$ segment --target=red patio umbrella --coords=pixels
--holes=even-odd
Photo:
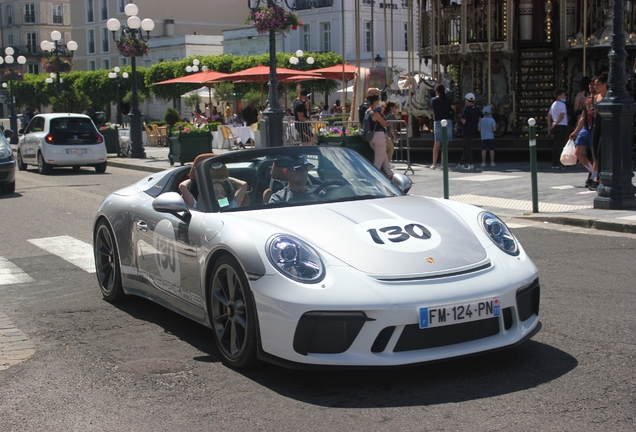
[[[324,78],[339,81],[341,81],[343,77],[343,65],[341,64],[325,68],[317,69],[312,70],[311,73],[320,75]],[[348,81],[354,78],[356,71],[356,67],[345,63],[344,68],[345,80]]]
[[[211,91],[212,83],[215,82],[228,75],[228,74],[208,70],[167,80],[155,83],[152,85],[171,84],[185,83],[198,84],[202,84],[208,88],[209,98],[210,103],[211,101]]]
[[[251,68],[227,75],[218,79],[218,81],[230,81],[246,83],[248,82],[260,84],[261,90],[261,105],[264,101],[263,85],[269,82],[269,76],[270,70],[269,66],[260,65]],[[283,68],[277,68],[276,71],[278,80],[282,81],[287,78],[302,75],[310,77],[317,75],[310,71],[302,71]]]

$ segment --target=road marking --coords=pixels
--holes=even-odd
[[[69,236],[60,236],[54,237],[27,240],[32,244],[50,253],[58,256],[89,273],[95,273],[95,263],[92,245],[81,241]]]
[[[635,220],[636,222],[636,215],[631,215],[633,216],[625,216],[617,218],[617,219],[626,220]]]
[[[552,189],[563,190],[575,188],[575,186],[569,185],[564,185],[560,186],[555,186],[550,189]]]
[[[463,177],[453,177],[452,180],[465,181],[476,181],[481,182],[490,181],[503,180],[519,178],[521,176],[500,175],[482,174],[478,175]]]
[[[478,206],[484,206],[526,211],[532,211],[533,207],[533,204],[531,200],[520,200],[508,199],[474,195],[460,195],[450,197],[451,200],[470,204]],[[593,208],[592,206],[570,205],[539,202],[539,212],[564,212],[576,210]]]
[[[29,283],[35,281],[21,269],[8,260],[4,258],[0,257],[0,285],[4,285],[25,283]]]

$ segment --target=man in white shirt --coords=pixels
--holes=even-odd
[[[555,101],[552,105],[547,116],[548,128],[548,133],[552,133],[554,137],[552,161],[552,169],[562,169],[563,167],[560,162],[560,156],[568,138],[568,122],[566,102],[566,89],[557,89],[555,92]]]

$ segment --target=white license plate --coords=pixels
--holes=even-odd
[[[425,328],[437,327],[467,322],[481,320],[493,317],[499,317],[501,312],[499,298],[494,298],[490,299],[432,307],[422,308],[419,309],[419,328]]]
[[[88,149],[84,148],[69,148],[71,149],[66,149],[66,154],[86,154],[88,153]]]

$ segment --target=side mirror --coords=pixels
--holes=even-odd
[[[185,212],[188,216],[190,213],[189,209],[181,195],[175,192],[168,192],[163,194],[162,194],[155,198],[152,204],[154,210],[158,212],[175,214],[176,216],[182,218],[176,213]]]
[[[5,138],[9,139],[14,136],[14,134],[13,130],[7,129],[5,131],[4,129],[4,134]]]
[[[402,174],[396,173],[394,173],[392,181],[393,184],[400,189],[403,193],[408,194],[409,191],[413,184],[411,179],[407,176]]]

